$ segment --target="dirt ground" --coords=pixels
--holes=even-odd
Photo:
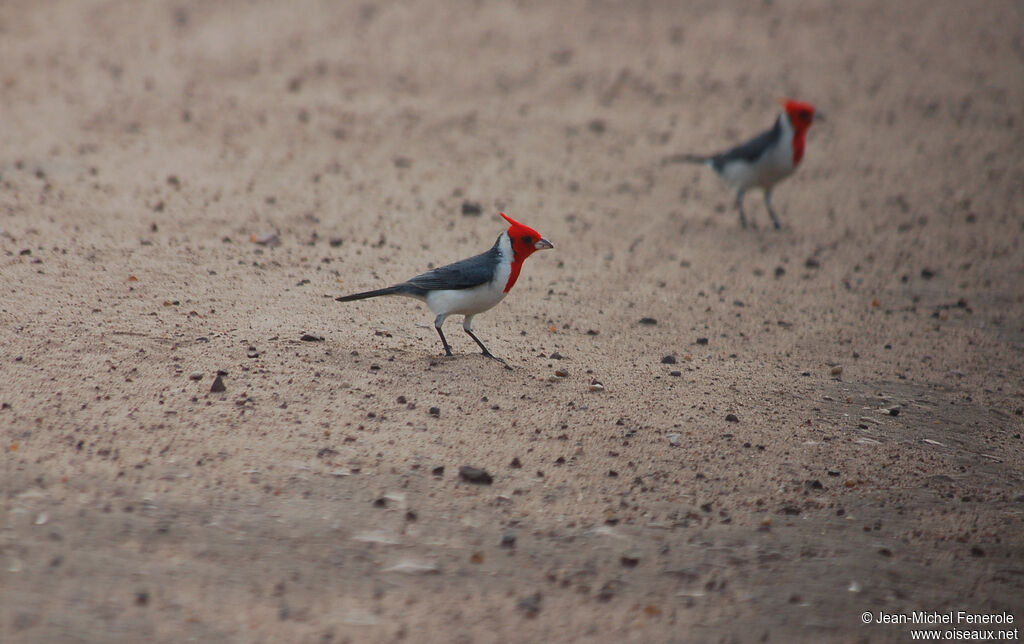
[[[0,640],[7,642],[910,642],[910,625],[862,624],[862,612],[959,611],[1024,615],[1024,4],[1010,0],[590,2],[65,2],[0,4],[0,487]],[[338,304],[337,295],[389,284],[488,248],[503,227],[499,209],[536,228],[556,246],[531,258],[507,301],[476,320],[475,331],[512,369],[483,358],[453,318],[446,327],[457,357],[444,359],[426,307],[399,297]],[[747,198],[753,228],[741,230],[728,192],[706,168],[662,162],[679,152],[715,152],[771,125],[780,95],[810,100],[828,115],[811,129],[804,164],[774,195],[784,228],[773,232],[758,194]],[[460,479],[466,465],[489,471],[490,485]],[[219,370],[225,391],[210,391]]]

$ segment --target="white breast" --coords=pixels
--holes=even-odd
[[[783,132],[781,140],[753,163],[740,160],[734,161],[728,164],[722,169],[721,176],[725,183],[735,190],[757,187],[769,188],[792,173],[795,169],[793,162],[793,130],[787,118],[782,118]]]
[[[503,234],[498,248],[502,256],[496,271],[494,279],[479,286],[467,289],[439,290],[428,293],[425,299],[428,306],[435,315],[474,315],[490,309],[502,301],[506,294],[504,289],[511,272],[512,247],[507,236]]]

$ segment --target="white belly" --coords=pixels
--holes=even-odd
[[[769,188],[788,176],[794,171],[791,137],[787,137],[781,144],[771,149],[753,163],[740,160],[734,161],[728,164],[722,169],[721,176],[725,183],[735,190],[758,187],[763,188]]]
[[[474,315],[490,309],[503,300],[506,294],[503,289],[508,277],[507,270],[505,276],[483,285],[468,289],[431,291],[425,298],[426,303],[435,315]]]

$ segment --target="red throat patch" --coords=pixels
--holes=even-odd
[[[504,288],[504,292],[509,292],[518,279],[522,266],[523,261],[536,250],[535,244],[542,238],[537,231],[510,218],[504,213],[499,213],[511,226],[506,230],[512,247],[513,254],[509,277]]]
[[[790,99],[779,99],[794,131],[792,146],[793,150],[793,165],[797,166],[801,161],[805,150],[807,132],[813,122],[816,110],[814,106],[806,102]]]

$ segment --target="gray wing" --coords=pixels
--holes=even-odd
[[[420,296],[425,296],[427,292],[442,289],[465,289],[475,287],[490,281],[494,276],[494,271],[500,260],[500,253],[496,244],[491,249],[476,256],[434,269],[414,277],[399,285],[404,293]]]
[[[754,162],[763,155],[765,151],[781,139],[783,133],[782,116],[780,115],[773,127],[750,140],[729,150],[713,156],[710,161],[716,171],[720,171],[728,164],[733,161],[741,160],[749,162]]]

